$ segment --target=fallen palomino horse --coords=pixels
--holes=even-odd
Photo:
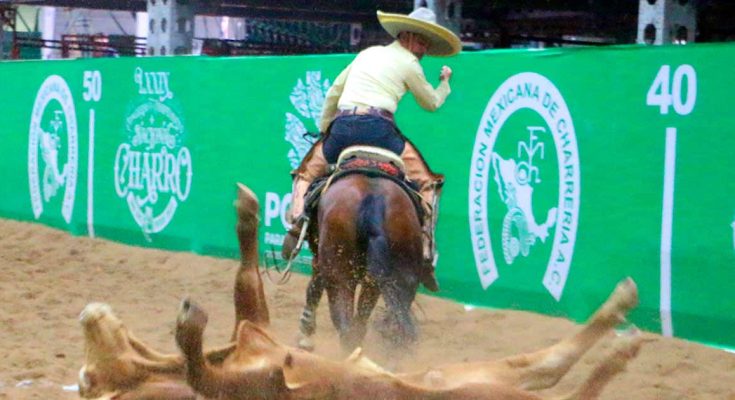
[[[640,333],[635,329],[616,337],[611,351],[572,392],[554,397],[542,397],[533,391],[553,387],[589,349],[625,319],[625,314],[638,303],[637,285],[630,279],[622,281],[607,300],[577,333],[546,349],[496,360],[444,365],[408,373],[393,373],[385,370],[361,354],[360,348],[344,361],[334,361],[305,351],[280,344],[266,330],[269,323],[268,312],[257,267],[257,201],[245,187],[241,187],[238,196],[238,236],[241,242],[242,260],[235,284],[236,326],[232,342],[221,347],[204,350],[202,338],[208,315],[190,300],[183,301],[177,318],[175,337],[182,354],[161,354],[139,341],[105,303],[93,303],[86,306],[80,317],[85,339],[85,362],[79,373],[80,397],[101,400],[288,399],[484,399],[505,400],[528,399],[596,399],[611,379],[636,355],[641,343]]]
[[[611,331],[637,302],[637,290],[632,280],[624,280],[578,333],[546,349],[492,361],[452,364],[410,373],[394,374],[384,370],[357,351],[345,361],[338,362],[298,349],[279,344],[261,327],[248,320],[241,322],[234,342],[220,348],[203,351],[202,335],[207,321],[206,313],[190,301],[183,301],[177,321],[176,339],[184,355],[163,355],[147,347],[133,336],[107,305],[96,303],[88,305],[82,313],[81,320],[85,332],[86,361],[80,372],[80,394],[86,398],[125,400],[162,399],[180,400],[201,398],[224,399],[494,399],[508,400],[542,398],[531,391],[553,387],[592,346]],[[634,330],[614,339],[615,343],[611,352],[572,393],[554,398],[561,399],[595,399],[614,375],[622,371],[626,363],[635,356],[641,343],[640,334]]]

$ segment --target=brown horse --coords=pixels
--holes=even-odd
[[[407,346],[416,340],[417,332],[410,309],[418,288],[422,256],[420,220],[413,202],[405,190],[390,178],[353,173],[332,182],[319,201],[316,226],[311,230],[311,249],[314,256],[312,279],[307,290],[306,304],[301,319],[301,339],[298,345],[308,349],[312,347],[310,337],[315,331],[315,312],[324,289],[327,293],[331,319],[340,336],[342,347],[348,351],[360,345],[365,335],[368,320],[381,294],[387,308],[382,333],[397,347]],[[356,292],[359,285],[360,293],[355,311]]]

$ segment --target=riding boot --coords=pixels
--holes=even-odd
[[[422,273],[420,280],[424,287],[431,292],[439,292],[439,285],[435,274],[436,260],[435,251],[433,250],[434,236],[433,228],[428,228],[425,226],[422,233],[423,256],[422,265]]]
[[[287,213],[286,218],[292,225],[284,238],[281,254],[284,260],[289,260],[298,242],[304,222],[306,218],[304,214],[304,198],[311,182],[297,175],[294,179],[292,194],[292,201],[290,209]]]
[[[436,184],[432,183],[421,189],[421,194],[425,201],[425,213],[422,226],[423,268],[421,282],[428,291],[435,292],[439,291],[439,285],[435,273],[436,264],[438,257],[435,241],[435,230],[438,213],[438,202],[439,194]]]
[[[436,259],[435,252],[434,231],[436,223],[438,200],[444,176],[432,173],[423,158],[408,140],[400,157],[404,162],[408,178],[419,186],[425,212],[422,224],[422,238],[423,252],[422,273],[420,277],[421,283],[430,291],[435,292],[440,289],[435,275],[435,265]]]

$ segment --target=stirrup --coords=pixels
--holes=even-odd
[[[296,256],[300,251],[306,236],[307,231],[310,220],[306,215],[302,214],[301,216],[297,218],[291,229],[288,233],[288,235],[295,236],[294,228],[300,225],[300,229],[296,244],[290,252],[285,259],[289,262],[287,269],[290,269],[291,262]]]
[[[268,268],[264,269],[266,275],[270,281],[277,285],[281,285],[286,283],[289,281],[291,274],[293,261],[300,251],[306,236],[306,233],[308,229],[309,221],[308,217],[298,218],[297,222],[287,234],[282,247],[282,256],[287,262],[286,266],[280,274],[280,279],[273,279]],[[292,249],[287,249],[289,238],[294,237],[296,233],[291,231],[300,223],[301,225],[301,230],[299,234],[298,239],[295,245]]]

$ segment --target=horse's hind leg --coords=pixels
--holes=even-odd
[[[386,201],[383,197],[368,196],[362,204],[360,229],[366,236],[365,262],[368,276],[375,281],[385,302],[387,310],[385,325],[388,331],[382,333],[391,341],[393,346],[403,348],[416,342],[418,334],[410,309],[415,297],[418,286],[418,279],[415,272],[419,270],[417,264],[421,259],[421,251],[420,236],[416,235],[405,235],[404,232],[411,232],[411,228],[415,228],[415,232],[421,231],[416,220],[405,220],[406,213],[395,209],[390,212],[386,211]]]
[[[398,281],[401,278],[393,277],[389,279],[380,279],[378,284],[387,308],[387,312],[385,316],[383,336],[390,340],[391,344],[397,348],[405,348],[415,343],[418,336],[417,329],[410,308],[415,296],[416,286],[414,284],[412,289],[410,284]]]
[[[352,334],[358,343],[362,342],[366,334],[368,321],[375,307],[380,296],[380,291],[377,285],[373,282],[363,282],[358,300],[356,317],[353,323],[353,330]]]
[[[327,293],[329,302],[330,314],[333,324],[338,331],[340,336],[340,340],[343,350],[349,353],[359,344],[353,336],[354,304],[355,286],[347,282],[338,282],[327,287]]]
[[[583,329],[573,336],[543,350],[537,352],[510,357],[500,360],[504,368],[501,373],[508,382],[523,389],[534,390],[551,387],[557,383],[582,356],[589,349],[601,338],[617,325],[625,320],[626,313],[638,304],[638,295],[637,288],[632,279],[628,278],[618,284],[616,288],[607,300],[590,319]]]
[[[306,291],[306,302],[300,318],[300,324],[297,342],[298,347],[308,351],[313,351],[314,345],[312,338],[316,330],[316,312],[325,288],[325,281],[314,267],[313,272]]]

